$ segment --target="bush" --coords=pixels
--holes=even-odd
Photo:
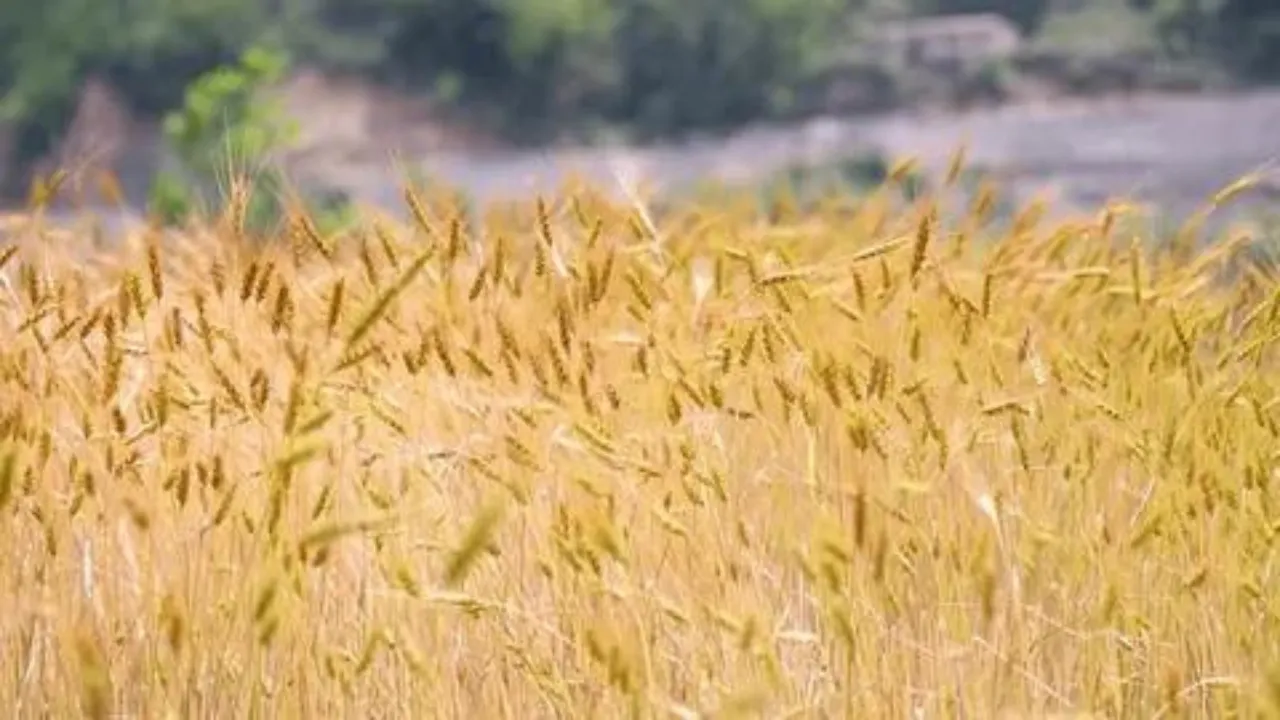
[[[240,188],[250,188],[243,217],[247,228],[257,232],[269,232],[283,217],[286,187],[278,163],[279,155],[296,134],[296,123],[284,117],[279,105],[266,99],[263,93],[282,79],[288,67],[287,57],[282,53],[257,46],[245,52],[237,65],[218,68],[197,79],[186,92],[183,107],[165,116],[164,133],[181,166],[161,172],[153,187],[150,210],[167,223],[185,222],[196,212],[216,212],[228,193]],[[329,193],[322,198],[309,199],[315,206],[313,210],[325,228],[343,225],[350,220],[346,199]]]

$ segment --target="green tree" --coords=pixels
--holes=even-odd
[[[848,39],[845,22],[853,3],[830,0],[744,0],[732,4],[713,0],[617,0],[618,14],[613,44],[621,70],[616,101],[611,109],[614,118],[632,118],[656,132],[672,132],[683,128],[720,127],[787,108],[787,90],[823,61],[823,52]]]
[[[80,87],[88,75],[95,74],[109,78],[134,108],[155,116],[180,103],[184,88],[199,74],[232,60],[271,25],[262,0],[44,0],[38,3],[0,2],[0,89],[0,119],[15,128],[18,150],[16,178],[24,175],[29,163],[50,150],[69,122]]]
[[[1212,51],[1212,45],[1215,37],[1216,17],[1221,0],[1156,0],[1149,11],[1154,14],[1158,36],[1167,54],[1174,57],[1187,57],[1202,56]]]
[[[91,0],[51,0],[47,3],[4,3],[0,11],[0,87],[7,88],[0,97],[0,119],[13,127],[17,143],[17,161],[21,172],[32,161],[50,150],[70,120],[85,59],[104,50],[107,43],[104,7],[108,3]]]
[[[1271,80],[1280,80],[1280,6],[1272,0],[1225,0],[1218,11],[1219,43],[1230,62],[1248,76]]]
[[[1032,34],[1038,31],[1053,9],[1053,0],[915,0],[914,5],[915,10],[927,14],[976,13],[995,13],[1010,18],[1025,34]]]
[[[263,97],[263,91],[283,78],[288,63],[284,54],[257,47],[247,50],[236,65],[218,68],[198,78],[186,91],[183,106],[164,117],[164,135],[181,164],[180,171],[166,170],[159,175],[152,191],[152,211],[168,222],[178,222],[202,205],[210,205],[219,189],[225,190],[233,180],[251,174],[253,180],[246,221],[259,230],[280,218],[283,184],[280,174],[272,165],[273,155],[291,140],[295,129],[276,104]]]

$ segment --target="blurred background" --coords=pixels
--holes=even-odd
[[[1267,171],[1280,149],[1280,93],[1267,87],[1280,77],[1280,4],[1272,0],[44,0],[0,3],[0,204],[16,208],[30,197],[33,180],[62,167],[79,183],[77,204],[110,203],[134,209],[181,205],[181,186],[208,181],[219,173],[218,151],[231,147],[248,165],[270,157],[324,200],[398,204],[398,173],[439,179],[483,200],[549,189],[573,173],[606,183],[641,182],[669,193],[685,193],[711,180],[756,185],[825,173],[854,181],[878,178],[892,158],[909,153],[936,167],[964,142],[974,166],[1000,179],[1017,195],[1046,189],[1064,206],[1088,206],[1117,193],[1151,201],[1173,213],[1185,213],[1214,189],[1251,170]],[[119,181],[102,188],[105,173]]]

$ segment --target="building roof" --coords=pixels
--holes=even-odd
[[[1014,23],[1007,18],[996,13],[972,13],[934,16],[886,23],[877,34],[890,39],[907,38],[923,38],[958,34],[979,33],[998,34],[1020,38],[1020,33]]]

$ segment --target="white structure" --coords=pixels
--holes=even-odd
[[[932,17],[889,23],[872,31],[871,45],[876,57],[891,64],[911,66],[945,66],[1004,59],[1016,53],[1022,43],[1020,33],[1011,21],[1000,15],[992,13],[981,13]]]

